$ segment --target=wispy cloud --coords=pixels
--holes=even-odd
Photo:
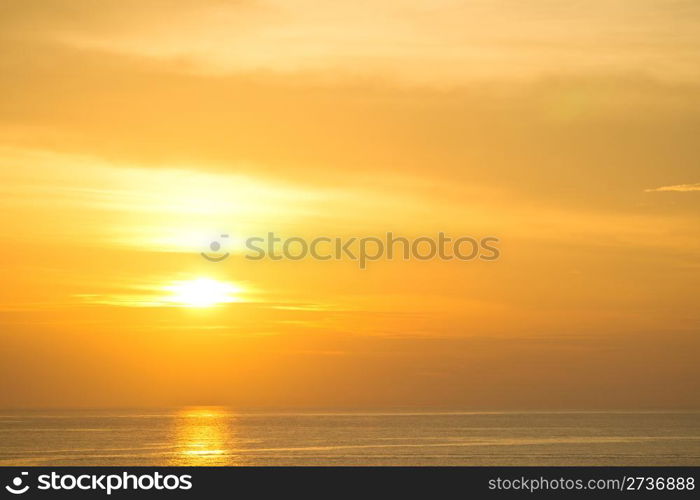
[[[235,2],[181,0],[177,9],[163,9],[161,0],[128,1],[104,0],[98,4],[84,0],[54,0],[55,9],[37,9],[16,1],[0,15],[0,37],[21,33],[23,37],[83,50],[96,48],[102,57],[120,54],[155,60],[179,60],[178,70],[220,74],[266,70],[285,74],[301,71],[387,76],[407,83],[430,84],[460,84],[477,79],[539,77],[556,72],[571,74],[611,71],[615,73],[650,73],[662,79],[697,80],[700,76],[695,56],[700,42],[696,27],[700,12],[693,2],[671,2],[659,0],[636,0],[634,20],[629,18],[628,0],[581,2],[552,2],[513,0],[456,2],[452,0],[412,0],[401,2],[322,2],[298,0],[291,6],[283,0],[251,0]],[[621,36],[627,43],[618,43]]]
[[[692,184],[685,184],[665,186],[650,189],[646,189],[645,192],[685,192],[700,191],[700,183],[694,183]]]

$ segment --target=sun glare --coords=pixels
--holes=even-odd
[[[167,298],[168,302],[185,307],[210,307],[225,303],[240,302],[239,294],[243,291],[240,287],[226,282],[222,282],[207,278],[200,278],[193,280],[179,281],[170,286],[165,287],[165,290],[171,293]]]

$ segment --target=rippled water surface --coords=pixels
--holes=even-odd
[[[547,412],[341,413],[282,413],[238,412],[222,408],[184,408],[163,410],[0,411],[0,465],[700,465],[700,413],[622,412]]]

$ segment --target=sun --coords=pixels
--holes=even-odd
[[[230,283],[223,282],[208,278],[197,278],[199,279],[179,281],[163,288],[171,294],[164,298],[167,302],[184,307],[210,307],[222,304],[242,301],[239,295],[242,291],[240,287]]]

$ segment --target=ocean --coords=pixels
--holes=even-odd
[[[86,410],[0,411],[0,465],[88,466],[93,465],[129,466],[206,465],[611,465],[700,465],[700,412],[307,412],[241,412],[222,408],[198,407],[161,410]]]

